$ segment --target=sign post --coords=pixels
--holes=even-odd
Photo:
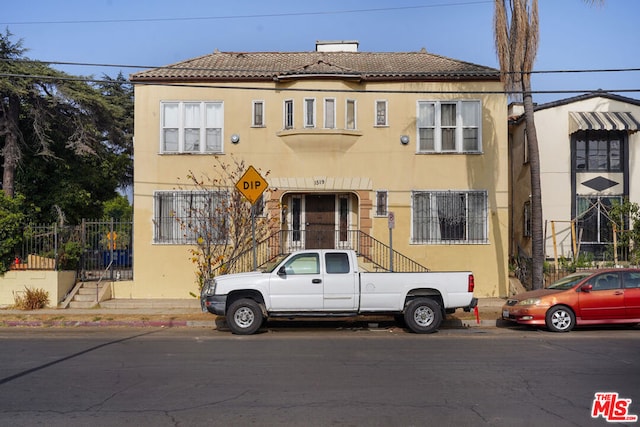
[[[247,170],[236,184],[236,188],[248,199],[251,204],[252,243],[253,247],[253,269],[257,270],[257,252],[255,234],[255,204],[262,194],[268,187],[268,183],[266,181],[252,165]]]
[[[395,226],[395,217],[394,212],[389,211],[391,212],[388,212],[388,217],[389,239],[389,247],[390,267],[390,271],[393,272],[393,248],[392,235],[392,231]]]

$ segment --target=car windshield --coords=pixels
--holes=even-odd
[[[548,289],[562,290],[566,290],[571,288],[579,282],[585,278],[591,275],[591,273],[586,272],[582,273],[578,273],[569,275],[562,278],[558,280],[549,286]]]
[[[261,267],[258,269],[262,272],[267,273],[272,273],[274,270],[280,263],[284,258],[288,256],[288,254],[281,254],[269,261]]]

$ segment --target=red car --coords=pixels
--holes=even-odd
[[[508,299],[502,310],[502,319],[526,325],[542,325],[555,332],[568,332],[576,326],[603,324],[631,324],[640,323],[640,268],[619,268],[577,273],[564,277],[546,288],[522,293]]]

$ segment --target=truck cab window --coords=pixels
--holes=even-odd
[[[318,254],[312,253],[305,254],[301,254],[290,259],[285,265],[285,270],[288,275],[307,274],[319,274],[320,271],[319,266],[319,258]]]
[[[326,270],[328,274],[342,274],[349,273],[350,271],[348,256],[346,253],[325,253]]]

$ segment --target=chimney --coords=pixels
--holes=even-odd
[[[316,52],[358,52],[359,41],[353,40],[326,41],[325,41],[318,40],[316,43]]]

